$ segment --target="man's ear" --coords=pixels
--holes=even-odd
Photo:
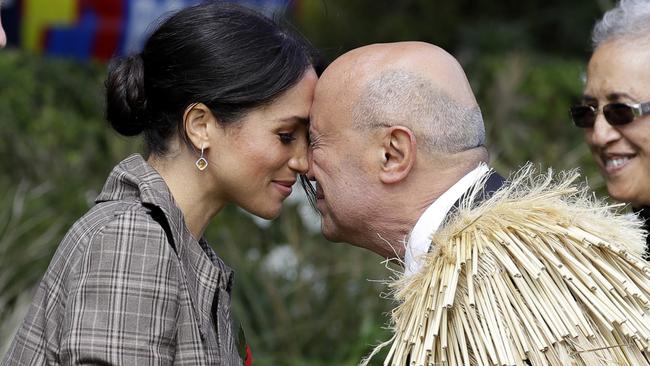
[[[202,148],[209,148],[210,139],[209,138],[210,125],[214,122],[214,118],[209,108],[202,103],[193,103],[186,108],[183,115],[183,121],[184,131],[187,138],[195,148],[196,150],[200,150]]]
[[[417,149],[415,136],[411,130],[403,126],[394,126],[387,129],[383,142],[383,155],[382,164],[380,172],[380,179],[383,183],[388,184],[398,183],[406,178],[415,164]]]

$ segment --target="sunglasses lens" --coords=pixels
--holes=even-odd
[[[607,105],[603,109],[603,113],[607,121],[612,125],[620,125],[627,124],[633,121],[635,117],[633,111],[631,107],[625,104],[619,103],[612,103]]]
[[[584,128],[593,127],[595,120],[596,113],[592,107],[583,105],[579,105],[571,107],[570,112],[571,118],[575,125],[578,127]]]

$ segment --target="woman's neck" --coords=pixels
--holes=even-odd
[[[162,177],[169,189],[176,203],[181,210],[186,224],[193,237],[198,240],[202,237],[206,227],[211,220],[223,207],[226,203],[214,198],[217,196],[211,186],[207,182],[214,181],[210,176],[208,170],[200,171],[196,168],[193,158],[181,153],[169,158],[162,158],[153,155],[149,157],[148,162]]]

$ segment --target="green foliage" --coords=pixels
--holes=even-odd
[[[39,281],[66,230],[90,205],[115,161],[134,147],[108,133],[102,117],[102,93],[103,65],[89,64],[84,65],[62,60],[43,59],[19,52],[3,51],[0,60],[0,147],[0,170],[4,173],[0,178],[0,354],[21,319],[33,294],[33,288]]]
[[[467,1],[309,0],[297,2],[296,16],[299,30],[331,59],[352,48],[366,43],[405,40],[423,40],[441,45],[459,58],[467,73],[484,113],[493,166],[505,175],[528,160],[559,169],[581,167],[594,188],[602,192],[602,183],[582,139],[581,132],[570,124],[566,109],[581,94],[581,77],[589,48],[588,35],[593,21],[608,3],[589,2],[535,1],[519,2]],[[0,55],[0,196],[0,355],[23,316],[37,283],[66,229],[91,206],[111,168],[129,153],[139,151],[138,141],[122,139],[110,131],[103,118],[103,80],[106,66],[42,58],[20,52],[4,50]],[[296,366],[353,365],[390,334],[384,327],[393,304],[379,296],[386,288],[376,281],[391,276],[375,255],[346,245],[329,243],[306,226],[301,205],[292,202],[276,222],[261,224],[235,207],[226,207],[205,234],[219,255],[236,270],[234,308],[253,347],[256,365],[289,365]],[[380,365],[381,356],[373,360]]]
[[[345,51],[368,43],[419,40],[436,44],[448,50],[480,52],[476,57],[480,57],[485,53],[501,53],[513,51],[538,51],[549,54],[573,57],[586,57],[590,49],[589,35],[594,22],[614,2],[607,0],[594,1],[530,0],[524,1],[510,0],[497,2],[488,0],[462,0],[452,1],[418,0],[302,0],[297,3],[296,16],[301,31],[331,59]]]

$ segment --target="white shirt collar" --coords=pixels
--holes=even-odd
[[[431,238],[445,218],[450,209],[459,198],[490,169],[484,164],[480,164],[478,167],[468,173],[445,192],[428,207],[419,218],[412,231],[407,242],[405,253],[405,275],[408,276],[417,272],[421,266],[418,257],[428,252],[431,244]]]

